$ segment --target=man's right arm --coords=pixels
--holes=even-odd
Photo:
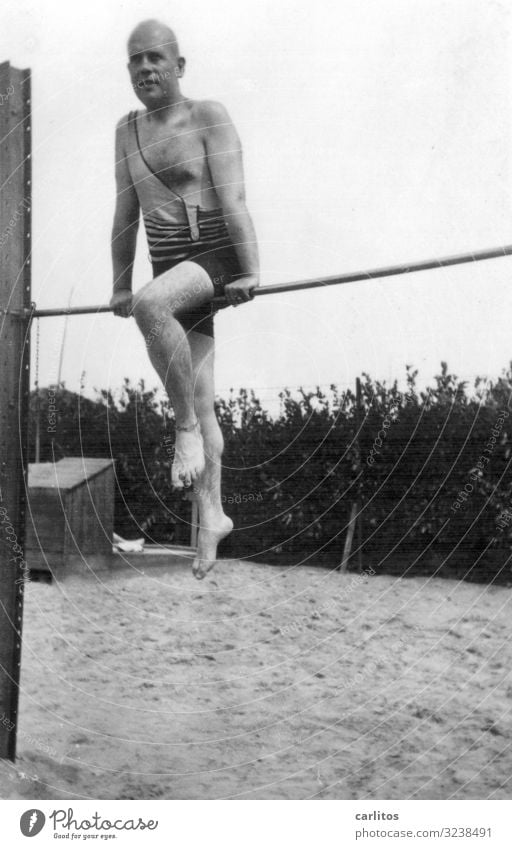
[[[113,292],[110,304],[116,315],[126,317],[130,314],[132,297],[132,270],[135,257],[136,242],[139,223],[140,213],[138,198],[129,173],[124,149],[123,138],[126,131],[126,117],[118,123],[116,130],[115,156],[116,204],[112,233]]]

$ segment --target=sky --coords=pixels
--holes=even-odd
[[[174,27],[188,63],[182,90],[188,97],[218,99],[226,105],[242,137],[248,202],[260,243],[263,285],[416,260],[512,243],[511,113],[511,9],[505,0],[276,0],[189,0],[185,3],[93,0],[75,5],[54,0],[6,0],[0,35],[0,59],[33,71],[33,298],[40,307],[107,303],[111,292],[110,232],[115,205],[113,132],[118,118],[139,105],[127,79],[125,44],[131,30],[142,18],[157,17]],[[260,298],[248,305],[223,311],[216,319],[216,386],[220,395],[240,386],[252,387],[269,406],[283,386],[351,386],[362,371],[382,380],[404,379],[406,363],[419,369],[421,382],[429,382],[443,359],[461,378],[497,377],[511,359],[512,258],[321,290]],[[69,389],[120,388],[125,377],[159,386],[134,321],[103,315],[68,320],[61,377]],[[44,386],[56,381],[65,319],[43,319],[40,324],[39,383]],[[142,226],[134,275],[135,290],[151,277]]]

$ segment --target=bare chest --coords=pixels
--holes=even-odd
[[[139,143],[146,162],[150,168],[167,186],[178,191],[195,183],[203,181],[206,164],[206,154],[202,133],[189,122],[182,122],[174,126],[153,127],[139,118],[138,125]]]

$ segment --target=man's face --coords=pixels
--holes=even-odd
[[[163,43],[165,36],[154,33],[140,33],[133,36],[129,44],[129,60],[128,67],[132,85],[137,96],[146,106],[153,107],[166,102],[179,91],[178,78],[181,74],[181,69],[184,63],[175,53],[173,45]]]

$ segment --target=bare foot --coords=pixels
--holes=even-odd
[[[175,453],[171,473],[171,483],[174,488],[179,489],[190,486],[204,470],[205,462],[203,442],[199,426],[198,424],[194,429],[189,431],[177,430],[176,434]]]
[[[220,541],[232,532],[233,526],[232,520],[223,513],[221,516],[209,522],[205,528],[200,528],[198,536],[198,550],[192,566],[192,573],[198,580],[202,580],[214,566],[217,558],[217,548]]]

